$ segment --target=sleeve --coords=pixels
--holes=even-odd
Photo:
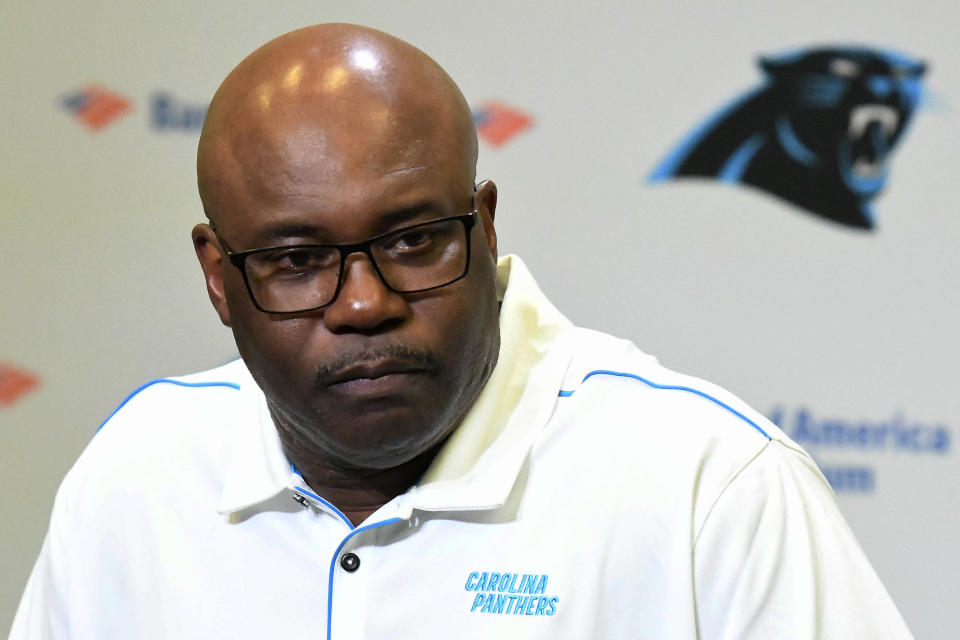
[[[58,495],[54,505],[50,526],[39,555],[29,578],[14,619],[9,640],[56,640],[69,638],[66,591],[66,554],[64,550],[63,523],[66,517],[62,496]]]
[[[694,583],[700,636],[705,640],[744,640],[776,638],[789,640],[838,639],[850,640],[905,639],[913,637],[840,513],[835,497],[810,457],[775,439],[735,475],[718,497],[694,541]]]

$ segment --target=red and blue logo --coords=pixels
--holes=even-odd
[[[131,100],[120,94],[98,85],[87,85],[77,90],[67,94],[61,98],[61,105],[80,123],[91,131],[99,131],[118,120],[130,112],[133,107]]]
[[[494,147],[499,147],[505,144],[519,134],[532,127],[534,123],[533,117],[517,108],[496,101],[488,101],[483,103],[472,112],[474,122],[476,126],[478,137]]]
[[[39,378],[22,368],[11,364],[0,362],[0,408],[8,407],[39,386]]]

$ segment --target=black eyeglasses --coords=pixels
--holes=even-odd
[[[477,220],[477,209],[472,212],[413,225],[375,236],[359,243],[347,244],[303,244],[262,248],[234,253],[216,230],[215,225],[211,225],[232,264],[241,271],[246,286],[256,308],[264,312],[278,314],[303,313],[320,309],[333,303],[343,287],[345,262],[348,256],[358,252],[366,255],[386,288],[397,293],[423,292],[449,285],[465,277],[470,263],[470,233]]]

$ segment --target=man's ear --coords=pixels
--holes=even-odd
[[[223,252],[219,245],[213,230],[208,224],[197,224],[191,232],[194,248],[203,272],[209,297],[223,324],[229,327],[231,325],[229,311],[224,291],[223,271],[226,265]]]
[[[476,201],[477,210],[482,224],[488,248],[495,262],[497,258],[497,238],[494,224],[498,193],[497,188],[494,182],[490,180],[484,180],[477,186]]]

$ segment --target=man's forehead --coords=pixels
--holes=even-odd
[[[436,130],[412,130],[391,117],[383,121],[368,119],[357,125],[337,126],[328,122],[311,120],[279,126],[274,122],[265,127],[253,127],[225,138],[218,144],[214,166],[210,178],[234,195],[261,200],[319,197],[353,200],[375,190],[407,189],[412,181],[440,183],[472,181],[471,168],[454,138],[438,134]]]
[[[224,144],[220,149],[237,155],[240,161],[255,167],[259,164],[280,165],[291,168],[308,166],[314,171],[324,165],[329,170],[370,167],[382,171],[400,170],[409,165],[420,163],[438,155],[448,155],[457,151],[459,142],[452,114],[432,102],[411,100],[400,103],[386,103],[357,91],[356,95],[339,96],[333,100],[304,97],[249,116],[243,120],[245,126],[232,128],[223,134]]]

